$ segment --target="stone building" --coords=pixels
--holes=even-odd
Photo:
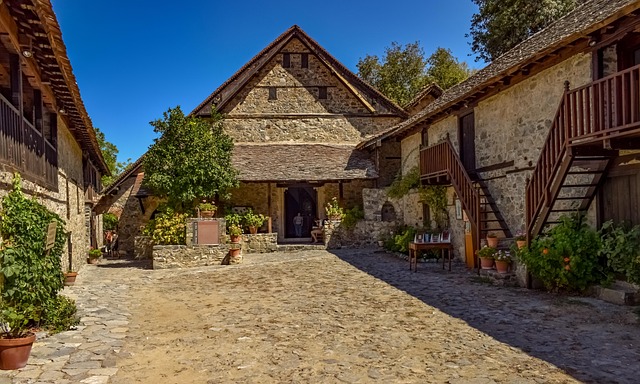
[[[401,123],[359,144],[362,149],[393,146],[400,140],[404,173],[414,165],[420,165],[422,184],[449,185],[450,228],[456,251],[470,266],[474,265],[473,251],[490,230],[503,238],[509,238],[521,230],[534,237],[547,225],[554,223],[560,215],[575,211],[587,212],[594,224],[610,219],[640,224],[640,169],[638,165],[640,114],[639,100],[640,52],[640,2],[628,0],[593,0],[584,3],[569,14],[501,56],[465,81],[446,91],[433,102]],[[456,200],[460,201],[465,215],[455,213]],[[405,211],[405,220],[411,220]]]
[[[100,151],[92,125],[82,101],[54,12],[49,1],[26,1],[7,0],[0,3],[0,112],[0,195],[4,195],[10,187],[14,172],[20,173],[23,180],[23,190],[27,195],[37,196],[37,200],[65,219],[68,239],[62,259],[64,269],[70,265],[75,269],[85,263],[87,250],[90,245],[97,247],[101,241],[100,221],[91,208],[97,200],[97,191],[101,190],[100,175],[109,173]]]
[[[212,105],[225,116],[224,129],[234,140],[233,165],[239,172],[240,187],[232,192],[231,205],[239,209],[248,207],[271,218],[272,231],[278,234],[278,241],[310,240],[310,232],[314,219],[324,217],[324,204],[334,197],[339,198],[345,207],[363,206],[363,189],[389,184],[395,175],[388,172],[399,162],[399,151],[393,159],[383,153],[356,150],[358,143],[387,129],[408,116],[406,112],[356,76],[298,27],[293,25],[241,68],[190,113],[195,117],[210,118]],[[152,215],[145,199],[132,198],[135,181],[143,170],[132,168],[105,192],[114,196],[100,203],[102,209],[121,210],[127,203],[137,216],[127,220],[125,238]],[[295,237],[293,219],[299,212],[304,217],[302,238]]]

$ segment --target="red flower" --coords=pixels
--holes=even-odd
[[[546,255],[549,253],[549,250],[546,248],[544,248],[542,252],[545,256]]]
[[[564,260],[564,262],[569,263],[570,259],[569,257],[565,257]]]

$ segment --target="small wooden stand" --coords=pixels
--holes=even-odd
[[[410,269],[417,273],[417,251],[422,250],[439,249],[441,254],[440,255],[442,259],[442,268],[445,269],[445,264],[444,251],[447,250],[449,265],[449,271],[451,271],[451,263],[453,247],[452,243],[432,243],[426,242],[422,243],[411,242],[409,245],[409,255]]]

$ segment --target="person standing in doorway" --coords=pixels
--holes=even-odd
[[[304,219],[299,211],[297,215],[293,219],[293,221],[295,232],[296,237],[302,237],[302,230]]]

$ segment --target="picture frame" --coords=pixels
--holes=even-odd
[[[449,243],[451,242],[450,233],[449,231],[444,231],[441,233],[441,237],[440,241],[444,243]]]
[[[454,203],[455,205],[455,211],[456,219],[458,220],[462,220],[463,218],[463,212],[461,202],[461,200],[456,198]]]
[[[440,241],[440,235],[439,233],[435,233],[431,235],[431,243],[439,243]]]
[[[423,236],[420,234],[416,233],[414,237],[414,243],[422,243],[423,241]]]
[[[429,233],[424,233],[423,236],[423,240],[426,244],[427,243],[431,242],[431,234]]]

